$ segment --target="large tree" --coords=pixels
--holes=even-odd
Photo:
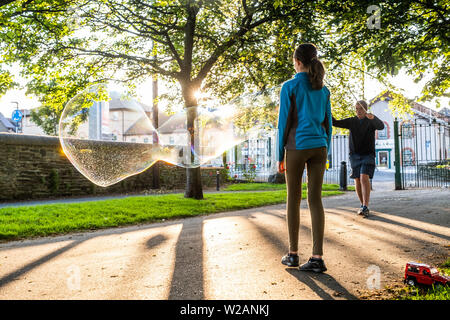
[[[125,81],[141,79],[155,73],[169,81],[175,81],[179,83],[187,114],[187,125],[193,145],[195,140],[194,123],[196,108],[189,108],[199,104],[195,94],[208,76],[212,77],[222,71],[220,65],[228,65],[228,74],[238,70],[236,54],[244,57],[248,54],[239,47],[256,52],[268,49],[267,38],[271,38],[272,24],[288,18],[304,9],[307,2],[298,2],[288,7],[277,5],[272,1],[152,1],[86,0],[82,2],[55,3],[54,12],[39,12],[46,5],[44,1],[20,2],[15,5],[23,5],[23,13],[14,16],[23,29],[16,27],[16,33],[26,33],[25,29],[33,25],[40,26],[33,38],[28,40],[29,48],[10,38],[9,57],[20,61],[25,67],[26,74],[34,77],[30,87],[32,91],[40,90],[49,93],[55,90],[54,82],[66,82],[66,91],[84,84],[76,84],[77,75],[84,74],[84,79],[90,81],[108,78],[120,78]],[[185,197],[203,198],[199,168],[187,169],[187,183]],[[120,75],[115,70],[121,70]]]
[[[417,96],[420,101],[429,101],[436,97],[450,97],[449,90],[450,80],[450,57],[449,53],[450,37],[450,2],[446,0],[418,0],[388,1],[351,0],[342,2],[332,1],[327,3],[328,9],[335,12],[334,17],[326,22],[337,36],[333,49],[335,56],[343,58],[350,52],[358,52],[365,62],[368,69],[376,72],[379,77],[397,74],[401,68],[405,69],[408,75],[416,81],[420,81],[426,76],[428,80],[422,91]],[[368,17],[369,13],[371,18],[378,18],[378,24],[374,24]]]
[[[369,29],[367,23],[370,13],[366,12],[372,1],[294,1],[288,0],[266,1],[223,1],[161,0],[150,1],[138,0],[95,0],[69,1],[19,0],[1,7],[0,18],[3,56],[5,61],[17,61],[21,63],[24,75],[32,78],[27,88],[42,97],[42,103],[57,113],[68,99],[89,83],[112,79],[134,84],[155,74],[166,81],[178,84],[183,103],[188,110],[188,127],[193,128],[196,108],[189,108],[198,104],[195,93],[199,90],[211,92],[223,101],[227,101],[245,91],[267,89],[292,77],[292,54],[296,45],[302,42],[313,42],[318,46],[329,71],[327,81],[333,92],[332,103],[349,113],[354,93],[363,90],[362,74],[371,74],[382,80],[403,65],[413,72],[418,72],[425,68],[437,69],[424,94],[443,95],[448,85],[446,62],[448,58],[448,30],[444,24],[449,18],[445,15],[446,1],[388,1],[377,4],[382,8],[380,29]],[[187,181],[185,197],[203,198],[199,169],[187,169]],[[195,132],[191,129],[191,143],[195,143]]]

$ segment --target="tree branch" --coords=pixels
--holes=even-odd
[[[273,19],[275,16],[270,15],[263,18],[251,24],[252,15],[248,16],[246,15],[243,20],[243,23],[238,31],[233,35],[225,42],[221,45],[217,47],[209,58],[207,59],[194,81],[200,83],[201,83],[211,69],[214,64],[222,54],[237,42],[244,35],[251,30]]]
[[[174,78],[178,80],[180,77],[180,72],[172,72],[167,70],[160,67],[154,59],[152,59],[115,52],[109,52],[98,50],[91,50],[75,47],[68,46],[63,48],[78,51],[80,52],[80,55],[95,56],[100,56],[117,59],[124,59],[129,61],[133,61],[138,63],[142,63],[149,66],[156,72],[166,76]]]

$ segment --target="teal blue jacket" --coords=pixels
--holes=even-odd
[[[299,150],[316,148],[325,146],[329,148],[331,142],[332,124],[332,118],[330,100],[330,92],[326,86],[319,90],[313,90],[310,83],[306,72],[299,72],[292,79],[285,82],[282,87],[280,95],[280,102],[278,124],[278,161],[283,161],[284,157],[285,149],[294,149]]]

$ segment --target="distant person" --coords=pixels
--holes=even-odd
[[[317,48],[312,44],[307,43],[299,45],[293,56],[293,62],[296,73],[294,77],[283,84],[280,95],[280,105],[278,123],[278,172],[285,172],[287,189],[287,222],[289,242],[289,251],[281,260],[282,264],[292,267],[299,267],[298,242],[300,219],[300,206],[302,190],[302,176],[306,165],[308,180],[308,195],[307,199],[312,221],[312,235],[313,241],[312,254],[309,261],[300,266],[300,270],[305,271],[323,272],[327,270],[323,258],[324,218],[324,211],[322,203],[322,186],[327,157],[327,150],[331,140],[332,120],[330,102],[330,91],[322,84],[325,73],[324,66],[317,56]]]
[[[332,119],[333,126],[341,128],[345,128],[350,130],[349,141],[350,164],[352,169],[351,178],[355,179],[355,189],[361,204],[360,208],[357,213],[365,217],[369,217],[369,205],[371,186],[370,181],[373,177],[375,169],[375,130],[384,130],[384,124],[381,120],[372,114],[367,112],[368,106],[364,100],[360,100],[355,104],[356,112],[356,116],[340,120]]]

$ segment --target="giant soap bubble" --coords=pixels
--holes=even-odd
[[[175,165],[187,168],[198,167],[219,156],[231,148],[247,140],[264,134],[276,122],[279,88],[275,88],[261,93],[239,97],[225,105],[214,104],[185,108],[171,115],[165,114],[159,117],[161,123],[158,128],[153,128],[151,104],[146,105],[122,89],[118,89],[106,84],[98,84],[90,87],[75,96],[64,108],[59,125],[59,136],[63,150],[74,166],[86,177],[95,184],[106,187],[145,170],[159,160]]]
[[[60,142],[65,153],[74,166],[87,178],[98,185],[107,186],[115,183],[131,175],[140,173],[158,160],[157,155],[160,147],[152,142],[157,139],[158,133],[153,127],[145,112],[145,106],[122,92],[110,90],[107,85],[95,85],[76,95],[66,106],[61,116],[59,131]],[[134,143],[137,135],[145,137],[149,143]]]

